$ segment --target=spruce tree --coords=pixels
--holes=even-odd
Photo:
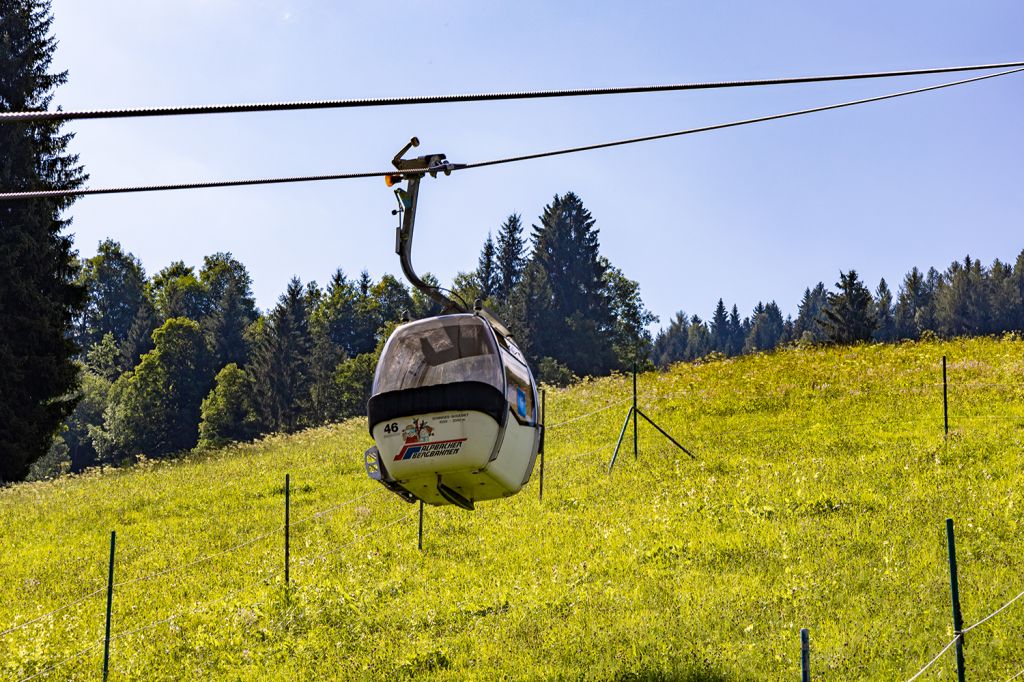
[[[892,293],[887,284],[886,280],[882,277],[875,293],[874,310],[877,323],[877,328],[872,337],[878,341],[888,342],[893,340],[895,336],[895,323]]]
[[[714,313],[710,322],[710,331],[712,339],[713,350],[728,355],[730,343],[730,333],[728,316],[723,299],[719,298]]]
[[[513,291],[524,275],[526,266],[525,249],[525,242],[523,238],[523,228],[520,216],[512,213],[500,227],[495,249],[496,269],[496,278],[494,296],[501,303],[508,301]]]
[[[822,310],[827,303],[827,291],[823,283],[819,282],[813,289],[807,288],[799,305],[797,318],[794,324],[793,334],[796,340],[813,343],[825,341],[825,335],[818,323]]]
[[[232,363],[241,366],[247,365],[249,358],[249,350],[245,337],[246,330],[254,322],[258,315],[250,292],[241,288],[244,284],[234,281],[229,281],[215,306],[204,319],[203,324],[210,346],[213,351],[214,367],[218,369]]]
[[[836,283],[837,293],[828,293],[828,302],[819,321],[829,340],[834,343],[846,344],[870,340],[877,325],[871,293],[859,278],[855,270],[840,274],[840,281]]]
[[[310,372],[309,361],[312,344],[306,300],[301,282],[294,277],[265,322],[256,326],[252,362],[257,409],[261,424],[266,430],[292,432],[304,425],[304,419],[310,397]]]
[[[988,271],[988,295],[990,300],[991,324],[990,333],[999,333],[1017,329],[1016,322],[1021,300],[1014,278],[1013,267],[1009,264],[996,259]]]
[[[499,275],[496,250],[493,238],[489,234],[483,245],[475,275],[479,289],[479,297],[484,300],[488,299],[497,293],[499,286]]]
[[[900,339],[916,339],[920,337],[919,316],[929,303],[926,292],[924,275],[914,266],[911,271],[904,276],[897,299],[894,314],[895,338]]]
[[[615,366],[616,360],[613,347],[614,321],[611,306],[604,283],[607,261],[600,257],[598,236],[595,221],[578,196],[571,192],[561,196],[556,195],[540,217],[540,226],[534,225],[532,261],[544,272],[551,293],[550,304],[546,309],[529,308],[526,312],[538,321],[531,325],[531,343],[536,357],[551,357],[579,376],[605,374]]]
[[[784,333],[784,322],[781,310],[774,300],[766,305],[759,302],[751,319],[751,326],[744,347],[745,352],[768,351],[777,347],[781,341]]]
[[[740,354],[742,350],[746,333],[744,324],[741,320],[738,312],[738,308],[735,303],[730,310],[728,325],[728,329],[729,339],[726,355],[733,356]]]
[[[0,484],[24,479],[32,463],[48,452],[54,432],[74,407],[79,368],[71,359],[77,350],[71,336],[73,321],[85,302],[84,289],[76,283],[77,265],[72,249],[72,239],[65,231],[70,221],[61,217],[73,200],[65,196],[0,202],[0,415]],[[57,43],[51,34],[52,17],[48,0],[0,0],[0,111],[47,110],[56,88],[67,81],[67,72],[49,73]],[[64,190],[81,187],[86,178],[77,156],[67,152],[73,135],[61,132],[60,122],[0,124],[0,189],[7,191]]]
[[[685,312],[679,311],[675,315],[667,328],[660,330],[654,341],[652,353],[652,358],[657,366],[664,368],[674,363],[682,361],[688,358],[687,347],[689,339],[689,319]]]
[[[1012,328],[1019,331],[1024,330],[1024,249],[1018,255],[1015,262],[1011,281],[1017,293],[1020,302],[1017,308]]]
[[[705,356],[711,352],[713,348],[713,343],[711,335],[706,325],[699,316],[695,315],[689,320],[686,359],[691,360],[697,360]]]

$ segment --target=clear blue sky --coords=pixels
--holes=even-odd
[[[1024,74],[913,97],[734,130],[470,172],[424,183],[413,262],[444,280],[474,267],[482,241],[513,211],[531,225],[554,194],[574,190],[597,218],[603,252],[641,286],[642,296],[664,325],[679,308],[707,318],[720,295],[747,314],[757,301],[774,299],[790,314],[807,285],[835,282],[840,269],[858,268],[872,289],[884,275],[894,290],[909,267],[945,266],[955,258],[1012,259],[1024,246],[1021,216],[1024,205]],[[56,101],[67,109],[402,95],[616,85],[819,74],[1006,61],[1024,59],[1024,3],[1014,0],[974,3],[945,0],[922,2],[445,2],[339,3],[271,0],[53,1],[58,66],[71,72]],[[383,169],[411,134],[421,137],[421,152],[442,151],[455,163],[670,130],[833,102],[954,79],[942,76],[884,81],[581,99],[69,123],[93,186]],[[379,179],[315,184],[83,198],[71,208],[76,245],[84,257],[94,254],[98,241],[109,236],[140,257],[150,275],[177,258],[198,266],[204,254],[228,250],[250,267],[259,306],[270,307],[293,274],[324,283],[338,266],[350,274],[400,272],[393,250],[393,196]]]

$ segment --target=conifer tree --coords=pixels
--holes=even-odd
[[[355,285],[355,305],[352,322],[351,342],[344,344],[347,355],[351,358],[366,353],[372,352],[377,344],[379,330],[381,326],[380,303],[373,293],[374,283],[368,272],[364,270]]]
[[[892,293],[887,284],[886,280],[882,277],[875,292],[874,309],[877,327],[873,335],[874,340],[886,342],[893,340],[895,336],[895,324]]]
[[[776,348],[782,339],[784,331],[784,322],[781,311],[775,301],[771,301],[767,306],[759,302],[751,319],[751,326],[746,339],[744,347],[745,352],[767,351]]]
[[[613,345],[614,323],[611,306],[604,283],[607,261],[600,258],[598,234],[593,217],[573,192],[560,196],[556,195],[541,216],[539,226],[534,225],[532,262],[544,272],[551,295],[548,307],[528,308],[526,314],[538,320],[530,330],[530,342],[537,358],[550,357],[564,365],[576,375],[600,375],[608,372],[616,363]]]
[[[653,344],[652,357],[657,366],[664,368],[674,363],[688,359],[687,345],[689,340],[689,318],[685,312],[679,310],[670,322],[668,327],[659,331]]]
[[[494,241],[489,232],[481,252],[475,274],[479,290],[479,297],[484,300],[488,299],[497,293],[500,281]]]
[[[1011,282],[1015,289],[1020,302],[1017,309],[1012,326],[1012,329],[1020,331],[1024,330],[1024,249],[1018,255],[1014,264]]]
[[[798,315],[794,325],[793,333],[795,340],[814,343],[825,341],[826,337],[818,322],[824,307],[827,303],[827,291],[823,283],[819,282],[813,289],[806,288],[798,308]]]
[[[707,327],[703,321],[699,316],[695,315],[690,320],[688,329],[687,350],[687,359],[694,360],[702,358],[710,353],[713,348],[713,343],[711,335]]]
[[[0,202],[0,378],[0,484],[25,478],[32,463],[47,453],[56,429],[74,407],[79,367],[71,360],[76,351],[71,332],[73,320],[84,304],[84,289],[75,282],[78,274],[70,235],[64,233],[70,221],[62,219],[62,212],[72,204],[72,198],[57,197]],[[51,8],[48,0],[0,0],[0,111],[48,110],[55,89],[67,81],[67,72],[50,73],[57,42],[51,34]],[[64,190],[81,187],[86,178],[77,156],[67,152],[73,135],[61,132],[60,122],[37,122],[28,124],[8,123],[0,126],[0,187],[7,191]]]
[[[739,315],[737,306],[735,303],[730,310],[728,325],[729,341],[726,353],[729,357],[741,354],[746,334],[745,326]]]
[[[988,278],[987,287],[990,303],[991,325],[990,332],[995,333],[1009,331],[1017,329],[1017,316],[1021,303],[1020,295],[1013,277],[1013,267],[1009,264],[996,259],[988,272]]]
[[[495,248],[496,270],[495,288],[493,295],[501,303],[507,302],[525,273],[526,261],[524,252],[525,248],[525,242],[522,235],[523,228],[520,216],[512,213],[500,227]]]
[[[131,326],[127,337],[122,345],[122,369],[129,369],[137,365],[143,355],[153,349],[152,335],[159,325],[159,321],[147,283],[144,294]]]
[[[730,344],[730,332],[728,314],[725,307],[723,299],[719,298],[713,315],[710,322],[710,331],[712,339],[713,350],[728,355]]]
[[[262,426],[269,431],[293,432],[303,425],[303,416],[309,402],[310,377],[309,358],[312,345],[306,301],[301,281],[294,277],[265,322],[256,329],[252,363],[257,411]]]
[[[874,313],[871,293],[859,278],[855,270],[840,274],[840,281],[836,283],[837,293],[828,293],[828,302],[819,321],[829,340],[835,343],[846,344],[869,340],[877,327],[877,321]]]
[[[899,339],[918,339],[922,329],[918,327],[920,314],[928,305],[924,275],[919,271],[917,267],[913,267],[911,271],[905,275],[900,287],[894,313],[895,337]]]
[[[243,289],[244,282],[228,281],[216,304],[203,322],[213,354],[214,366],[218,369],[233,363],[239,366],[247,365],[249,358],[249,349],[245,337],[246,331],[258,316],[250,291]]]

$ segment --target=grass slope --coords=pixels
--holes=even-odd
[[[424,552],[416,549],[416,510],[365,477],[359,455],[370,443],[361,420],[203,455],[0,490],[0,631],[96,590],[79,604],[0,637],[0,678],[17,679],[36,674],[91,646],[85,653],[46,674],[53,679],[96,679],[100,672],[109,530],[118,531],[111,661],[112,679],[537,679],[708,680],[797,679],[800,627],[810,627],[814,673],[832,679],[908,679],[952,638],[943,519],[956,518],[964,622],[974,623],[1024,589],[1022,436],[1024,432],[1024,343],[1017,339],[981,340],[790,351],[672,368],[640,377],[641,407],[700,457],[693,462],[641,423],[640,457],[622,456],[612,476],[605,469],[628,404],[629,378],[614,377],[548,393],[549,424],[572,420],[549,431],[544,502],[537,500],[537,471],[527,490],[511,500],[484,504],[475,513],[427,507]],[[966,657],[974,679],[1003,679],[1024,667],[1024,599],[967,636]],[[282,587],[284,473],[292,475],[291,589]],[[951,433],[943,440],[941,355],[949,355]],[[925,677],[948,680],[954,663],[950,652]]]

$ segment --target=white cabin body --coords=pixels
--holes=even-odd
[[[387,341],[378,364],[368,408],[370,430],[376,444],[376,462],[371,462],[372,447],[366,456],[367,473],[407,499],[416,498],[433,505],[456,504],[470,509],[475,502],[515,495],[529,480],[541,442],[536,383],[521,353],[501,324],[478,313],[460,313],[425,319],[398,327]]]

